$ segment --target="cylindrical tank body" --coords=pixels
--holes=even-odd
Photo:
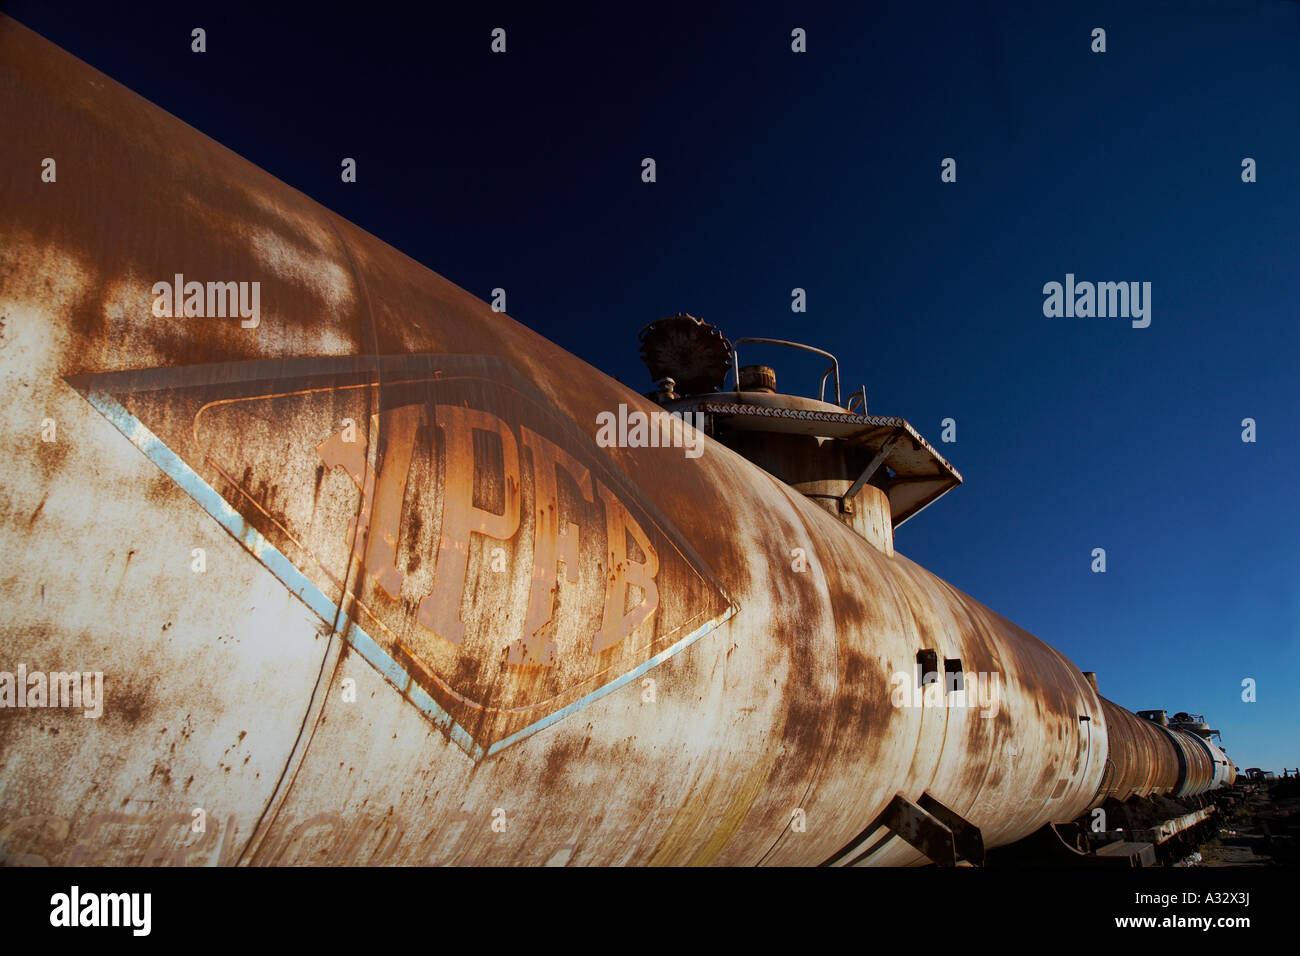
[[[1231,785],[1235,782],[1236,771],[1231,761],[1223,751],[1208,738],[1197,734],[1193,734],[1189,732],[1188,736],[1198,742],[1207,753],[1213,765],[1212,779],[1207,789],[1212,790]]]
[[[6,389],[0,432],[10,453],[0,506],[7,658],[31,672],[102,674],[101,716],[67,706],[0,710],[0,858],[27,862],[817,864],[837,855],[899,794],[915,803],[926,792],[980,828],[987,846],[1002,845],[1088,809],[1105,771],[1107,727],[1137,720],[1103,704],[1076,667],[1058,652],[898,554],[888,554],[733,451],[679,426],[659,445],[609,441],[609,416],[656,413],[657,407],[14,23],[0,17],[0,206],[0,381]],[[896,837],[866,862],[914,864],[922,855]],[[42,181],[42,156],[57,159],[57,180]],[[1126,766],[1134,790],[1156,785]]]
[[[1178,797],[1195,796],[1206,792],[1215,784],[1215,767],[1212,755],[1205,742],[1195,735],[1185,731],[1173,728],[1160,728],[1169,734],[1178,752],[1180,772],[1174,795]]]
[[[1231,783],[1235,773],[1225,755],[1209,741],[1195,734],[1159,723],[1164,712],[1148,710],[1149,718],[1139,717],[1102,698],[1107,720],[1108,769],[1096,802],[1111,797],[1122,802],[1133,797],[1166,794],[1175,797],[1195,796]]]
[[[1102,709],[1105,715],[1108,748],[1105,778],[1094,802],[1098,805],[1109,797],[1121,802],[1134,798],[1173,793],[1178,786],[1180,770],[1179,751],[1168,731],[1153,721],[1143,719],[1102,697]]]

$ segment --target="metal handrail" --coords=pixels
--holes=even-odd
[[[860,414],[866,415],[867,404],[866,401],[865,384],[859,390],[853,393],[845,407],[848,412],[853,412],[855,405],[860,406]]]
[[[835,386],[835,404],[842,407],[840,380],[838,361],[833,354],[818,348],[799,343],[768,338],[754,337],[733,339],[731,352],[736,391],[740,392],[739,373],[738,345],[744,343],[778,345],[810,352],[830,359],[831,364],[822,375],[819,390],[819,401],[824,401],[826,378],[833,373]]]

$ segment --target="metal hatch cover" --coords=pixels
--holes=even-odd
[[[690,405],[691,409],[719,419],[731,428],[813,435],[836,439],[875,450],[884,448],[891,443],[882,463],[894,473],[886,487],[894,528],[899,526],[962,482],[960,473],[904,419],[805,409],[794,409],[743,403],[707,401]]]

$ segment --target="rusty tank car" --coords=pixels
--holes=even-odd
[[[819,399],[777,394],[769,368],[740,367],[742,345],[687,315],[652,324],[641,343],[658,389],[648,397],[628,389],[7,18],[0,17],[0,112],[7,138],[0,164],[0,426],[9,458],[0,487],[4,625],[0,718],[0,860],[52,864],[909,864],[969,860],[1119,796],[1204,790],[1231,775],[1193,734],[1140,719],[1109,703],[1064,655],[894,551],[894,529],[961,481],[957,471],[904,419],[868,415],[864,392],[841,405],[838,365],[829,368]]]

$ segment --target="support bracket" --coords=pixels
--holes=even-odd
[[[897,433],[884,443],[871,461],[841,498],[840,503],[841,511],[845,513],[853,513],[853,499],[884,462],[902,436],[901,433]]]
[[[984,865],[985,853],[980,829],[925,792],[916,805],[898,793],[873,822],[823,865],[856,865],[872,855],[896,834],[939,866],[955,866],[959,857],[977,866]],[[860,849],[881,828],[891,832],[864,849]]]

